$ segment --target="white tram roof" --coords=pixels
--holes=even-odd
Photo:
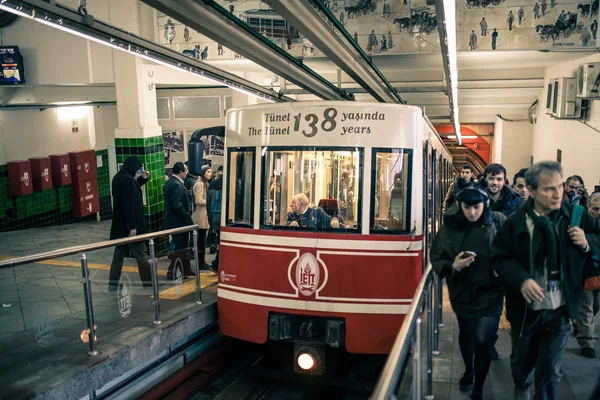
[[[420,148],[423,138],[436,138],[441,142],[419,107],[406,105],[354,102],[324,101],[313,101],[255,105],[227,110],[226,125],[226,147],[280,146],[285,147],[315,146],[322,147],[366,147],[399,148]],[[332,120],[325,120],[327,115],[332,118],[335,114],[335,123],[331,130]],[[315,119],[311,114],[318,118],[313,128],[311,124]]]

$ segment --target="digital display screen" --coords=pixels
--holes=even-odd
[[[7,46],[5,47],[0,47],[0,85],[8,85],[23,84],[25,83],[23,63],[22,57],[17,46]]]

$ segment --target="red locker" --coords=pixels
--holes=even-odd
[[[10,195],[14,197],[18,196],[22,196],[33,193],[33,189],[31,165],[29,161],[13,161],[7,163],[8,167],[9,181]]]
[[[49,157],[42,157],[38,158],[32,158],[29,160],[31,165],[33,182],[33,187],[35,191],[42,191],[50,189],[54,186],[52,185],[51,168],[51,163]]]
[[[72,176],[72,182],[88,181],[97,178],[96,156],[94,150],[85,150],[87,151],[71,152],[69,154],[70,164]]]
[[[69,154],[63,154],[59,155],[50,155],[52,177],[53,185],[57,187],[69,185],[72,183],[72,177],[69,158]]]
[[[98,193],[98,184],[96,178],[89,180],[77,181],[73,182],[72,189],[72,196],[73,212],[75,217],[84,217],[99,212],[100,209]]]

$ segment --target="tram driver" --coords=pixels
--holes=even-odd
[[[287,216],[287,225],[293,227],[307,227],[313,229],[323,229],[329,227],[337,230],[340,226],[339,218],[331,217],[322,209],[318,207],[310,207],[308,197],[303,193],[293,196],[291,203],[292,212],[289,212]]]

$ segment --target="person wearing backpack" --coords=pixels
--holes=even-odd
[[[192,215],[193,222],[198,225],[198,241],[197,245],[198,249],[199,264],[201,269],[207,269],[208,265],[205,262],[206,244],[207,232],[210,226],[209,223],[207,209],[207,193],[209,184],[212,177],[212,170],[209,165],[204,165],[201,169],[200,174],[193,188],[194,209]]]
[[[484,383],[490,367],[492,357],[491,350],[493,335],[496,332],[503,305],[503,287],[493,274],[490,260],[492,243],[498,228],[506,218],[502,213],[491,211],[490,200],[487,190],[487,182],[483,179],[476,183],[461,178],[457,183],[458,189],[457,200],[444,215],[444,222],[433,241],[430,253],[432,267],[440,277],[446,279],[452,309],[457,317],[459,329],[459,346],[466,370],[459,380],[460,391],[473,391],[471,398],[477,400],[482,398]]]
[[[215,239],[214,241],[216,249],[216,257],[209,269],[218,274],[219,256],[220,223],[221,218],[223,178],[222,166],[220,166],[217,171],[217,176],[210,184],[207,197],[207,206],[209,217],[209,222],[211,229],[215,234]]]

